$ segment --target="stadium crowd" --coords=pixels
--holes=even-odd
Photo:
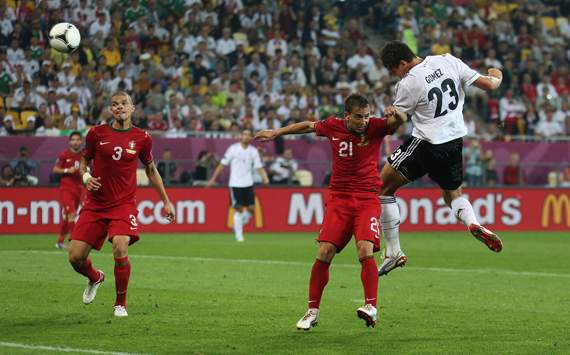
[[[421,55],[452,53],[482,72],[489,66],[502,68],[505,77],[501,91],[489,97],[476,89],[469,91],[466,118],[470,134],[493,139],[503,139],[505,135],[525,135],[543,137],[570,135],[570,74],[568,68],[570,28],[567,6],[546,6],[542,2],[510,1],[487,2],[477,1],[371,1],[339,2],[322,8],[306,0],[281,2],[228,0],[216,1],[184,0],[161,2],[152,1],[68,0],[41,1],[36,8],[33,1],[0,1],[0,135],[17,134],[59,135],[75,129],[81,130],[107,119],[110,115],[105,109],[110,93],[119,89],[132,93],[137,104],[136,125],[171,137],[185,137],[188,132],[221,131],[235,132],[244,127],[259,129],[277,127],[306,118],[321,119],[342,110],[343,97],[355,91],[367,94],[378,116],[391,101],[395,83],[378,58],[379,43],[372,43],[364,33],[365,26],[386,39],[401,38]],[[83,35],[81,48],[69,56],[49,49],[47,34],[52,25],[65,20],[77,25]]]

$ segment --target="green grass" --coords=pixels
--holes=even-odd
[[[315,254],[314,234],[247,235],[247,243],[236,244],[231,235],[213,234],[187,235],[146,235],[130,249],[133,268],[128,297],[129,319],[112,319],[114,296],[113,261],[108,243],[101,253],[93,253],[94,265],[106,271],[108,277],[92,306],[83,306],[81,296],[85,282],[67,263],[66,254],[53,249],[54,236],[0,236],[0,342],[141,353],[270,354],[278,353],[305,354],[423,354],[427,353],[534,354],[570,353],[570,280],[569,235],[562,233],[503,233],[505,248],[502,254],[494,254],[464,233],[424,233],[402,235],[403,247],[410,258],[409,266],[380,279],[380,320],[376,329],[368,329],[354,314],[363,297],[355,248],[351,245],[335,259],[321,306],[321,324],[310,332],[298,332],[294,325],[305,310],[309,271]],[[0,345],[0,354],[42,353],[46,350],[15,349]],[[286,261],[281,263],[251,261]]]

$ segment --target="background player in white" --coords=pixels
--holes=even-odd
[[[258,150],[250,144],[253,138],[252,132],[246,129],[242,131],[239,143],[232,144],[226,151],[223,158],[208,182],[207,187],[211,187],[213,185],[225,166],[230,165],[230,177],[229,182],[231,202],[235,211],[234,216],[234,228],[236,240],[240,242],[244,241],[243,234],[243,226],[247,224],[254,210],[255,198],[253,187],[253,173],[255,168],[259,173],[265,185],[269,182],[266,172],[262,165]]]
[[[489,249],[499,253],[502,249],[502,243],[498,236],[479,224],[469,201],[463,197],[461,187],[463,179],[462,137],[467,134],[462,112],[466,86],[473,85],[484,90],[494,90],[500,86],[502,79],[502,72],[495,68],[488,69],[488,75],[481,75],[473,70],[459,59],[450,54],[431,56],[424,58],[417,57],[407,45],[398,41],[393,41],[386,44],[381,51],[381,58],[388,71],[401,78],[396,88],[394,105],[387,108],[385,113],[389,115],[394,113],[396,109],[410,115],[414,126],[411,137],[402,144],[388,159],[380,174],[383,185],[381,195],[382,210],[381,221],[387,247],[385,260],[379,268],[379,275],[381,276],[406,263],[407,258],[400,249],[399,236],[400,213],[394,194],[402,186],[427,174],[441,187],[444,200],[458,219],[469,228],[472,235],[487,245]]]

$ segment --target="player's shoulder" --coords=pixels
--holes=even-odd
[[[133,125],[130,132],[133,136],[134,135],[140,136],[146,139],[151,139],[151,135],[146,130],[139,127]]]

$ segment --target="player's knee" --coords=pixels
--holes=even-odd
[[[68,258],[70,263],[74,269],[79,269],[82,265],[85,259],[84,255],[81,253],[70,249],[68,254]]]
[[[319,248],[317,258],[322,261],[330,263],[334,257],[336,253],[336,246],[330,243],[325,242],[321,242],[319,246]]]
[[[359,260],[362,260],[373,256],[373,249],[374,245],[372,242],[363,240],[358,242],[357,243],[357,247]]]
[[[115,258],[121,258],[128,255],[128,239],[120,238],[114,238],[112,243],[113,247],[113,254]]]

